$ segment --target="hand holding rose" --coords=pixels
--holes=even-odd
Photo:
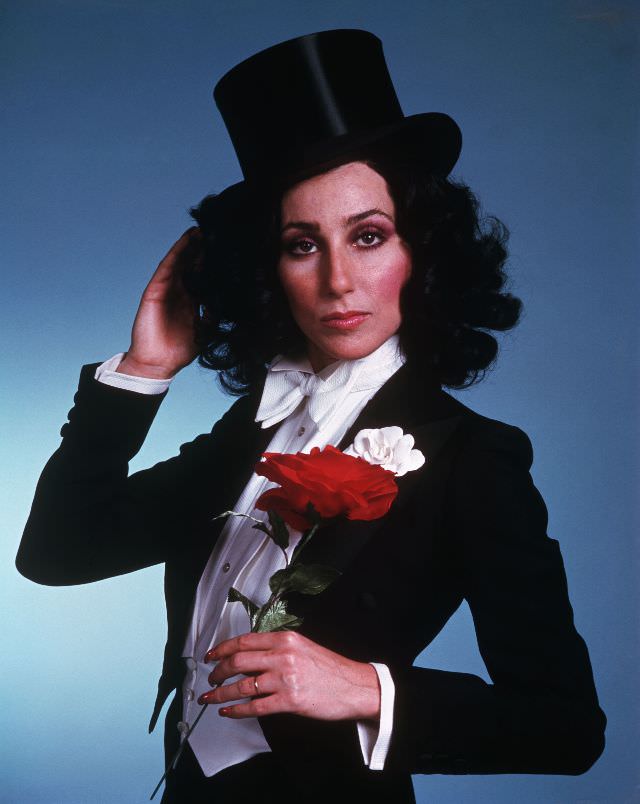
[[[376,670],[369,664],[353,661],[317,644],[297,632],[283,631],[267,633],[248,633],[221,643],[209,652],[204,659],[219,662],[208,678],[211,684],[223,685],[201,696],[199,703],[218,704],[251,697],[252,701],[222,708],[219,712],[222,716],[233,718],[254,717],[285,712],[322,720],[378,720],[380,713],[380,691]],[[224,685],[224,681],[239,674],[246,674],[246,678]],[[258,697],[254,680],[257,681]]]

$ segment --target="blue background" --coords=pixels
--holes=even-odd
[[[637,239],[632,224],[638,220],[637,145],[638,7],[631,3],[576,2],[301,2],[242,0],[219,2],[17,0],[2,4],[2,251],[2,512],[2,722],[3,802],[144,802],[162,770],[161,735],[145,733],[164,644],[162,570],[158,567],[84,587],[46,589],[19,577],[12,564],[40,469],[57,444],[82,365],[126,349],[139,295],[163,253],[189,223],[185,210],[207,193],[240,178],[235,156],[210,94],[216,80],[239,60],[282,39],[332,27],[363,27],[380,35],[405,113],[445,110],[460,123],[466,143],[454,175],[471,183],[487,211],[503,218],[511,230],[511,285],[527,306],[521,326],[503,339],[498,367],[481,386],[457,396],[483,414],[516,424],[529,433],[535,448],[534,478],[550,509],[550,534],[561,542],[578,629],[589,645],[601,702],[609,717],[606,754],[582,777],[516,776],[414,777],[419,801],[440,804],[488,803],[617,804],[638,802],[638,437]],[[230,403],[215,387],[212,375],[192,365],[176,381],[133,468],[140,468],[176,452],[178,444],[209,428]],[[462,608],[420,659],[422,664],[485,674],[467,608]],[[376,103],[376,86],[361,87]]]

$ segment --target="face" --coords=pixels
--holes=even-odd
[[[351,162],[297,184],[283,196],[281,213],[282,227],[278,273],[294,318],[307,340],[308,355],[314,370],[318,371],[336,360],[361,358],[371,353],[399,329],[401,321],[400,294],[411,272],[410,248],[400,239],[395,226],[395,208],[384,178],[363,162]]]

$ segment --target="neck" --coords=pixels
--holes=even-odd
[[[379,351],[382,351],[386,345],[393,345],[399,347],[399,338],[396,332],[370,352],[364,355],[360,355],[350,358],[343,358],[331,356],[317,349],[313,343],[308,343],[307,352],[307,358],[313,370],[316,374],[320,372],[328,366],[338,362],[362,360]]]

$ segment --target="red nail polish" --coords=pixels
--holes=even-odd
[[[198,698],[198,704],[202,705],[210,703],[209,702],[206,696],[207,694],[205,693]]]
[[[213,661],[215,657],[215,650],[216,649],[212,648],[205,655],[204,659],[205,663],[207,663]]]
[[[230,708],[228,707],[223,707],[219,709],[219,715],[223,716],[227,716],[230,710]]]

